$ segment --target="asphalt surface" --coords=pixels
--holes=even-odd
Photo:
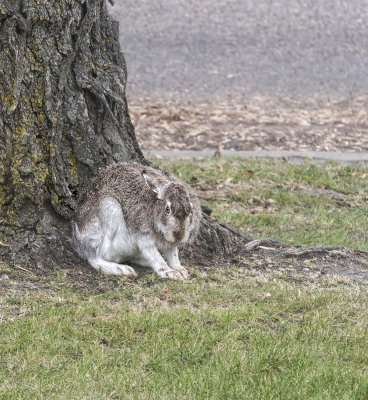
[[[136,0],[117,0],[112,12],[120,23],[121,41],[128,67],[127,95],[146,95],[160,97],[190,98],[235,95],[245,96],[268,95],[302,97],[314,96],[321,97],[347,97],[368,92],[368,2],[364,0]]]

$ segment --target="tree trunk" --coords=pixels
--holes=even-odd
[[[27,0],[7,0],[0,4],[0,92],[1,96],[0,117],[0,255],[28,268],[48,269],[74,265],[78,260],[71,249],[68,241],[70,234],[69,221],[72,216],[78,194],[83,191],[93,176],[109,164],[122,161],[134,161],[148,164],[139,147],[129,115],[125,92],[127,73],[124,57],[120,49],[118,38],[118,23],[112,20],[107,11],[105,0],[51,1]],[[218,261],[233,256],[242,245],[241,236],[205,218],[197,244],[186,250],[187,259],[193,262]],[[204,236],[206,246],[201,245]],[[201,252],[195,251],[199,244]]]

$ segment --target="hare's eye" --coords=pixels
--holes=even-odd
[[[170,210],[171,212],[170,207],[169,205],[166,205],[165,210],[166,213],[169,214],[170,214]]]

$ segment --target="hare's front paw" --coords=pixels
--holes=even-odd
[[[162,267],[158,269],[157,273],[161,278],[166,279],[182,280],[186,280],[188,277],[188,272],[183,268],[177,269],[179,270],[174,270],[168,267]]]
[[[175,270],[175,271],[180,274],[182,275],[180,276],[182,276],[184,280],[188,279],[189,275],[187,270],[183,267],[181,267]]]

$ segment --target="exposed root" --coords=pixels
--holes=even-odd
[[[253,240],[249,242],[244,246],[244,250],[248,252],[260,248],[268,250],[272,250],[274,248],[278,248],[282,247],[283,248],[288,246],[286,245],[276,241],[269,238],[264,238],[266,239],[261,239]]]
[[[310,256],[323,255],[342,256],[347,257],[352,250],[337,246],[326,246],[320,245],[320,246],[305,248],[301,248],[291,247],[284,251],[282,254],[286,256],[291,256],[298,257],[308,255]]]

